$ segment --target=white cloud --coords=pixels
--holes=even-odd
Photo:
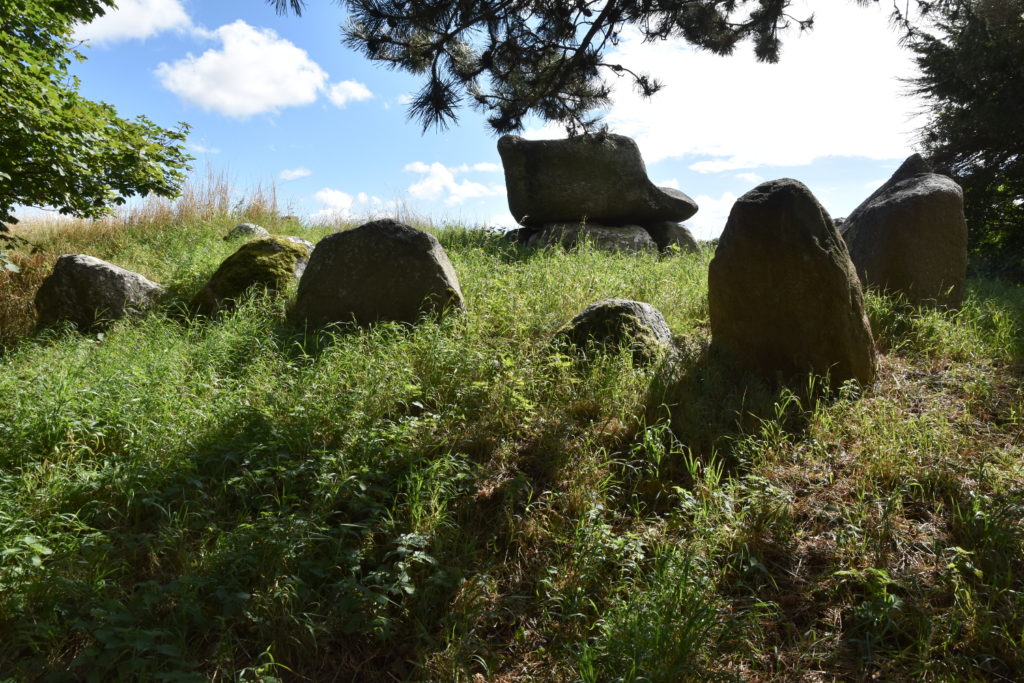
[[[349,101],[364,101],[372,98],[373,94],[364,84],[351,80],[346,80],[332,84],[327,91],[327,97],[334,105],[340,108],[346,106]]]
[[[201,154],[219,154],[221,150],[218,148],[208,147],[198,143],[191,143],[190,148],[194,151]]]
[[[282,180],[287,181],[303,178],[312,175],[312,171],[303,167],[299,167],[294,169],[286,169],[281,171],[279,176]]]
[[[736,157],[729,159],[723,159],[697,162],[689,166],[689,170],[704,174],[711,173],[718,173],[727,171],[753,167],[759,165],[757,161],[750,161]]]
[[[898,79],[914,74],[910,53],[897,45],[897,35],[889,26],[887,8],[878,6],[861,7],[851,2],[814,3],[815,25],[809,33],[788,32],[783,39],[783,51],[779,64],[758,64],[747,45],[728,58],[697,51],[680,42],[643,43],[637,35],[625,35],[615,54],[609,55],[609,61],[618,61],[636,70],[649,72],[665,82],[666,88],[647,101],[635,93],[626,78],[617,81],[608,121],[612,130],[635,138],[648,165],[663,159],[692,155],[709,158],[689,166],[694,171],[710,173],[775,165],[803,165],[826,156],[853,156],[880,159],[904,158],[910,151],[911,133],[918,127],[911,115],[922,108]],[[796,0],[790,12],[797,16],[811,15],[810,0]]]
[[[493,215],[484,221],[484,227],[493,228],[504,228],[506,229],[519,227],[515,218],[508,212],[504,212]]]
[[[191,27],[191,21],[179,0],[118,0],[116,9],[112,9],[88,24],[77,27],[74,35],[77,40],[85,40],[97,43],[104,43],[135,39],[144,39],[168,30],[184,30]]]
[[[503,170],[502,166],[498,164],[489,162],[481,162],[475,164],[471,167],[473,171],[480,172],[498,172]]]
[[[721,234],[732,208],[737,198],[732,192],[726,192],[716,199],[707,195],[699,195],[694,198],[699,207],[699,211],[685,223],[697,239],[707,240],[717,237]]]
[[[659,187],[665,187],[672,188],[678,190],[680,189],[680,185],[677,178],[673,178],[669,179],[657,181],[654,184]]]
[[[302,50],[269,29],[256,29],[240,19],[215,30],[211,35],[222,42],[221,48],[208,50],[198,57],[190,55],[171,64],[161,63],[155,72],[164,87],[191,103],[206,109],[239,119],[266,112],[274,112],[284,107],[310,104],[316,100],[328,77],[327,73]]]
[[[744,173],[738,173],[735,177],[739,179],[756,185],[762,182],[764,178],[756,173],[750,172],[746,172]]]
[[[467,165],[449,168],[438,162],[428,165],[417,160],[406,165],[404,170],[426,176],[408,188],[410,195],[416,199],[431,201],[444,200],[445,204],[452,205],[463,203],[468,199],[500,195],[505,193],[504,184],[485,185],[465,179],[460,182],[455,180],[455,175],[472,169]]]
[[[355,201],[352,196],[340,190],[325,188],[315,193],[314,197],[326,207],[315,215],[327,213],[330,214],[339,214],[343,216],[348,216]]]
[[[386,203],[376,196],[371,196],[364,192],[360,192],[353,196],[343,191],[331,188],[324,188],[315,193],[314,197],[324,207],[310,215],[311,220],[348,219],[356,215],[371,217],[381,216],[383,211],[393,210],[396,205],[392,202]]]

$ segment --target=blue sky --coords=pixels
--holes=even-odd
[[[274,181],[282,211],[315,219],[332,215],[355,218],[393,210],[396,205],[433,219],[511,227],[496,143],[479,114],[465,109],[457,127],[425,134],[406,117],[405,99],[419,87],[415,77],[376,66],[339,43],[344,11],[337,3],[313,0],[301,18],[278,16],[264,0],[121,0],[118,10],[79,30],[89,60],[76,67],[85,96],[114,104],[123,116],[144,114],[166,127],[183,120],[191,124],[190,145],[197,173],[225,172],[239,192]],[[911,153],[919,108],[899,79],[913,76],[913,68],[880,7],[859,8],[850,0],[819,0],[814,3],[815,27],[809,34],[790,33],[779,65],[757,64],[746,45],[729,58],[697,53],[680,43],[644,44],[629,35],[618,47],[623,64],[653,73],[669,86],[651,100],[642,100],[624,83],[606,117],[611,130],[637,139],[653,181],[676,187],[694,197],[702,209],[687,223],[699,238],[718,235],[734,199],[763,180],[787,176],[803,180],[835,217],[847,214]],[[525,134],[530,137],[562,137],[562,132],[536,121]],[[793,14],[811,14],[807,0],[796,0]]]

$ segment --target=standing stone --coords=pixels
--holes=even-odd
[[[444,249],[433,236],[393,220],[385,219],[370,222],[357,228],[332,234],[319,241],[300,281],[296,301],[291,314],[293,321],[311,326],[354,322],[364,326],[379,321],[417,322],[424,313],[438,315],[450,310],[464,310],[464,302],[457,277]]]
[[[641,364],[650,363],[672,347],[672,334],[662,314],[649,303],[619,299],[606,299],[590,305],[556,333],[554,339],[555,344],[568,343],[583,351],[592,346],[601,347],[607,350],[626,345],[631,346],[634,362]]]
[[[663,221],[643,226],[662,253],[668,251],[673,247],[677,247],[682,253],[690,253],[698,251],[698,244],[689,229],[682,225],[672,221]]]
[[[788,376],[809,372],[829,376],[835,386],[850,378],[868,384],[874,376],[874,350],[860,285],[844,244],[826,212],[805,185],[790,178],[765,182],[739,198],[733,207],[709,269],[709,304],[713,347],[735,363],[747,369]]]
[[[950,178],[934,173],[919,155],[915,154],[906,161],[889,180],[851,213],[844,223],[843,234],[856,270],[864,286],[902,295],[912,304],[957,307],[963,303],[967,262],[967,232],[963,209],[963,196],[961,187]]]
[[[588,241],[597,249],[607,251],[634,253],[653,252],[657,250],[657,246],[646,230],[639,226],[633,225],[610,227],[589,223],[548,223],[530,236],[526,242],[527,246],[537,248],[560,245],[566,249],[576,248],[582,241]]]
[[[250,240],[224,260],[205,285],[192,300],[190,307],[198,313],[205,315],[213,315],[233,308],[237,300],[251,288],[257,287],[269,292],[280,292],[302,275],[310,257],[312,245],[304,241],[294,242],[297,238],[272,238]]]
[[[37,292],[35,303],[38,314],[38,326],[42,328],[67,320],[82,331],[102,329],[112,322],[127,316],[137,316],[153,306],[164,288],[139,274],[85,254],[66,254],[58,259],[51,274],[44,280]]]
[[[248,239],[257,238],[265,238],[270,236],[270,233],[263,227],[253,223],[243,223],[234,227],[224,238],[225,241],[244,238]]]
[[[696,202],[678,190],[655,186],[649,179],[637,145],[631,138],[612,134],[589,134],[561,140],[529,140],[516,136],[503,136],[497,144],[503,164],[510,210],[515,220],[527,226],[553,222],[590,222],[608,225],[643,224],[666,220],[680,222],[697,212]]]

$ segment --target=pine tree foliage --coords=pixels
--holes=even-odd
[[[920,145],[933,162],[957,179],[963,185],[971,248],[984,262],[1013,277],[1024,277],[1024,0],[943,0],[924,4],[921,8],[930,21],[903,22],[909,47],[913,50],[920,74],[912,81],[915,91],[928,102],[928,122],[922,131]]]
[[[651,96],[663,87],[654,76],[608,58],[619,41],[634,32],[648,42],[676,38],[717,54],[730,55],[741,41],[750,40],[759,61],[775,62],[780,56],[782,35],[787,29],[804,30],[813,26],[813,16],[798,17],[791,14],[789,0],[345,0],[350,19],[343,31],[345,43],[375,61],[422,76],[425,82],[410,104],[410,115],[425,127],[443,128],[457,121],[460,108],[468,105],[484,112],[492,129],[499,134],[521,130],[529,114],[563,125],[571,134],[591,130],[599,124],[600,110],[608,105],[613,79],[627,78],[643,96]],[[280,12],[301,11],[302,0],[269,0]]]

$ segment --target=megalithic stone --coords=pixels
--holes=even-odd
[[[806,186],[796,180],[782,179],[763,183],[736,200],[709,268],[709,305],[713,348],[741,367],[771,375],[827,374],[834,386],[850,379],[869,384],[875,373],[873,340],[864,307],[862,290],[846,248],[831,219]]]
[[[655,186],[649,179],[637,145],[631,138],[613,134],[589,134],[556,140],[529,140],[516,136],[504,136],[497,142],[504,169],[509,207],[514,219],[525,225],[559,222],[577,223],[584,222],[608,225],[644,225],[661,221],[681,222],[696,213],[698,206],[690,197],[675,189]]]

